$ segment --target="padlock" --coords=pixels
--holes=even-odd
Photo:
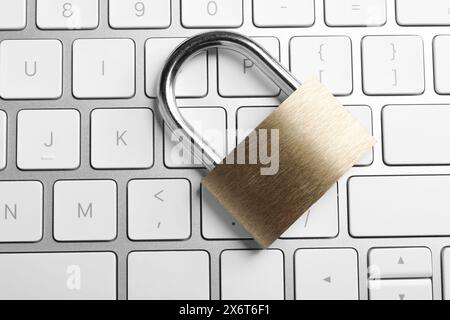
[[[194,155],[197,159],[201,159],[210,172],[201,182],[221,204],[254,238],[262,247],[268,247],[335,184],[358,160],[372,148],[376,141],[371,135],[340,103],[325,87],[315,80],[309,80],[302,84],[263,48],[246,36],[230,32],[217,31],[200,34],[185,41],[170,55],[162,71],[158,87],[158,113],[166,125],[178,136],[191,137],[195,144]],[[185,121],[176,104],[174,89],[176,75],[182,65],[187,59],[200,51],[210,48],[223,48],[235,50],[248,58],[282,90],[289,97],[278,107],[234,150],[223,159],[195,131],[194,127]],[[261,140],[267,143],[266,149],[278,153],[278,171],[273,174],[263,174],[263,170],[268,165],[248,160],[262,148]],[[267,138],[269,131],[273,133]],[[274,149],[274,143],[279,147]]]

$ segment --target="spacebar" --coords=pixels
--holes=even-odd
[[[116,255],[109,252],[95,253],[40,253],[0,254],[0,300],[31,299],[91,299],[104,300],[116,298]]]
[[[379,237],[424,236],[450,236],[450,198],[449,194],[450,186],[450,176],[444,175],[436,175],[434,176],[389,176],[351,177],[348,184],[348,202],[350,233],[355,237]]]

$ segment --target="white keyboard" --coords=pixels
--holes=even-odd
[[[450,1],[446,0],[27,0],[0,0],[0,299],[442,299],[450,299],[450,152],[447,144],[450,138]],[[323,82],[379,141],[375,147],[267,250],[262,250],[201,185],[202,165],[172,139],[169,130],[157,122],[155,111],[156,83],[166,57],[181,41],[199,32],[224,28],[251,36],[302,81],[314,76]],[[225,155],[277,106],[284,96],[247,58],[229,50],[212,50],[200,53],[183,66],[175,87],[183,115],[199,132],[215,131],[209,142],[219,154]]]

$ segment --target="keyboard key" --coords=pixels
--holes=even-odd
[[[116,299],[116,257],[114,253],[107,252],[81,253],[31,253],[9,254],[0,254],[0,300],[33,300],[76,299],[109,300]]]
[[[208,91],[208,79],[207,56],[206,52],[201,52],[193,57],[183,65],[177,76],[175,92],[178,97],[202,97],[206,95]],[[145,60],[146,92],[149,97],[155,98],[157,94],[157,84],[159,80],[160,74],[167,58],[174,49],[185,39],[183,38],[154,38],[146,40],[145,51]]]
[[[148,168],[152,166],[154,157],[153,150],[153,112],[149,109],[133,109],[97,109],[92,112],[91,119],[91,160],[92,166],[99,169],[106,168]]]
[[[153,179],[149,180],[133,180],[128,183],[128,235],[133,240],[178,240],[189,239],[191,232],[191,189],[190,182],[186,179]]]
[[[134,42],[130,39],[80,39],[73,42],[73,94],[78,98],[129,98],[133,96],[135,92],[135,47]]]
[[[240,144],[260,123],[276,109],[276,107],[243,107],[238,109],[237,114],[237,143]]]
[[[315,17],[314,0],[289,0],[281,2],[262,0],[253,0],[253,14],[254,24],[258,27],[301,27],[310,26],[314,25]]]
[[[438,94],[450,94],[450,62],[448,61],[448,57],[450,54],[450,36],[443,35],[435,37],[433,42],[434,64],[434,73],[435,89]]]
[[[450,248],[444,248],[442,252],[442,263],[443,291],[443,298],[446,300],[450,300]]]
[[[128,299],[133,300],[208,300],[210,297],[210,267],[209,254],[205,251],[155,251],[151,252],[133,252],[128,255]]]
[[[394,165],[424,165],[428,164],[437,165],[450,163],[450,150],[446,147],[450,138],[450,130],[448,123],[450,116],[450,106],[446,105],[389,105],[384,108],[382,112],[383,132],[383,152],[385,164]],[[418,131],[417,128],[423,128]]]
[[[328,26],[383,26],[386,22],[386,0],[343,0],[339,1],[331,0],[325,0],[325,21]]]
[[[373,133],[372,122],[372,115],[371,108],[367,106],[361,105],[353,105],[351,106],[345,106],[350,113],[367,129],[369,133]],[[372,164],[373,160],[373,150],[371,150],[357,162],[356,166],[368,166]]]
[[[188,123],[193,126],[195,132],[202,136],[203,140],[207,142],[219,155],[225,157],[227,148],[226,125],[227,116],[224,109],[220,108],[215,108],[203,107],[201,108],[181,108],[181,113]],[[192,152],[186,152],[183,148],[183,144],[175,137],[167,126],[165,126],[164,133],[164,158],[165,164],[169,167],[185,167],[190,168],[203,166],[203,164],[193,156]],[[186,137],[186,141],[189,139]],[[192,143],[191,150],[192,151]]]
[[[357,300],[359,296],[358,283],[358,259],[357,252],[353,249],[301,249],[296,251],[295,256],[295,296],[297,300]]]
[[[26,0],[2,0],[0,3],[0,30],[17,30],[24,29],[26,25]]]
[[[171,6],[170,1],[164,0],[141,0],[137,1],[133,0],[109,0],[109,22],[111,27],[119,29],[124,28],[149,28],[153,29],[160,28],[168,28],[171,23]]]
[[[363,88],[365,93],[369,95],[405,95],[422,94],[425,88],[424,79],[424,68],[423,41],[421,37],[417,36],[366,36],[362,41]]]
[[[181,0],[181,17],[182,25],[187,28],[208,28],[212,27],[217,28],[221,27],[224,28],[232,28],[241,26],[243,22],[243,4],[242,0]]]
[[[5,112],[0,110],[0,170],[4,169],[6,166],[7,144],[7,117]]]
[[[398,24],[407,26],[408,25],[424,26],[441,25],[450,25],[450,6],[448,0],[436,0],[432,1],[420,0],[396,0],[396,6],[397,20]]]
[[[98,0],[37,0],[36,7],[36,22],[38,27],[42,29],[96,29],[99,23],[99,5]]]
[[[450,217],[447,213],[450,209],[447,191],[450,187],[450,176],[443,175],[429,176],[388,176],[352,177],[349,181],[349,227],[351,235],[355,237],[391,237],[414,236],[450,236],[450,231],[447,227],[450,223]]]
[[[43,231],[43,187],[41,183],[36,181],[0,181],[0,242],[36,242],[41,240]],[[1,283],[0,285],[0,297],[1,295]]]
[[[431,300],[433,299],[431,279],[402,279],[400,280],[369,280],[369,299],[372,300]]]
[[[337,186],[336,184],[324,195],[285,232],[281,236],[281,238],[332,238],[338,236],[338,209]]]
[[[62,45],[60,41],[56,40],[5,40],[0,43],[0,96],[4,99],[56,99],[60,97],[62,93]]]
[[[229,49],[218,49],[218,88],[220,95],[227,97],[234,96],[242,97],[249,96],[276,96],[280,93],[280,89],[250,60],[237,52]],[[252,38],[263,47],[275,58],[279,60],[280,48],[278,39],[271,37],[256,37]]]
[[[241,225],[234,220],[231,214],[227,211],[224,208],[207,189],[202,187],[201,200],[202,228],[202,233],[203,237],[209,240],[240,239],[251,239],[252,237]]]
[[[111,180],[80,180],[78,181],[57,181],[54,186],[54,236],[57,241],[106,241],[115,239],[117,232],[117,186],[115,182]]]
[[[335,95],[347,95],[351,93],[353,89],[352,70],[352,57],[351,40],[347,37],[342,37],[335,36],[331,37],[293,37],[290,44],[290,57],[291,71],[300,81],[304,81],[311,77],[317,78],[332,91]]]
[[[53,169],[76,169],[80,164],[80,115],[78,110],[23,110],[18,113],[17,158],[17,164],[19,168],[26,170]]]
[[[278,250],[224,250],[221,255],[221,298],[225,300],[281,300],[285,298],[284,289],[284,259],[282,251]]]
[[[372,279],[399,278],[432,278],[432,262],[431,251],[427,248],[378,248],[370,250],[369,255],[369,278]]]

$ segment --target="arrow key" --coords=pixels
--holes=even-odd
[[[396,280],[369,280],[369,299],[372,300],[432,300],[432,286],[431,279],[404,279],[400,280],[394,279]]]

